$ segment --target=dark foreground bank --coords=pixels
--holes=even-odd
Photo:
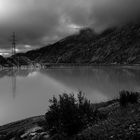
[[[84,127],[76,133],[69,136],[63,133],[63,128],[62,131],[56,131],[51,135],[50,133],[52,129],[56,125],[53,123],[51,123],[51,129],[46,128],[46,115],[42,116],[39,116],[30,118],[20,121],[6,125],[0,127],[0,140],[68,140],[102,140],[109,140],[107,139],[114,140],[118,139],[121,140],[135,140],[140,139],[140,106],[139,93],[132,93],[127,91],[124,91],[120,92],[120,97],[121,98],[110,101],[102,103],[96,104],[91,104],[95,109],[96,107],[96,112],[97,112],[98,109],[98,115],[96,114],[96,117],[94,117],[95,121],[91,121],[92,123],[93,124],[90,123]],[[57,110],[57,105],[59,101],[58,99],[56,104],[56,102],[55,106]],[[103,115],[103,117],[99,117],[99,113]],[[61,96],[63,100],[63,104],[65,100],[65,99]],[[52,112],[51,108],[48,112],[52,113]],[[86,117],[83,118],[87,121]],[[57,120],[61,121],[61,118]],[[70,97],[72,96],[68,96],[66,97]],[[68,100],[71,98],[67,98]],[[86,105],[87,108],[87,103]],[[64,105],[63,108],[64,110]]]

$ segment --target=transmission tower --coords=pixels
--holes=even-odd
[[[16,41],[16,35],[14,31],[11,37],[12,49],[12,55],[15,55],[16,53],[16,43],[17,39]]]
[[[16,75],[14,70],[12,66],[12,88],[13,98],[15,98],[16,94]],[[13,57],[16,53],[16,44],[17,40],[16,39],[16,35],[14,31],[12,35],[11,34],[11,38],[10,42],[11,40],[12,50],[12,55]]]

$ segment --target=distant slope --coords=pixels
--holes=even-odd
[[[93,44],[98,40],[103,37],[108,35],[109,34],[114,30],[112,29],[108,30],[100,35],[96,34],[93,30],[89,29],[82,29],[79,34],[72,35],[61,40],[53,44],[36,50],[30,51],[24,54],[23,55],[33,61],[40,63],[88,63],[90,62],[89,55],[87,52],[87,51],[91,51],[91,49],[94,49],[90,46]]]
[[[39,63],[58,63],[56,64],[63,63],[79,63],[100,64],[140,64],[140,23],[131,23],[121,27],[109,29],[100,34],[96,34],[93,30],[89,29],[85,29],[81,30],[79,34],[72,35],[61,40],[51,45],[35,50],[30,51],[26,53],[20,55],[24,61],[28,60],[27,64],[25,62],[25,65],[32,63],[32,62]],[[19,57],[18,54],[13,58]]]
[[[0,65],[6,67],[6,66],[10,66],[11,65],[6,59],[5,57],[4,59],[4,57],[0,55]]]

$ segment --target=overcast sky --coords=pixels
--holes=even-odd
[[[140,0],[0,0],[0,54],[4,52],[9,52],[11,47],[9,42],[11,33],[15,31],[17,35],[18,42],[18,46],[17,51],[27,50],[32,49],[43,46],[49,43],[53,42],[76,32],[83,27],[90,27],[99,32],[110,26],[118,25],[127,21],[139,15],[140,11],[139,12],[140,6]]]

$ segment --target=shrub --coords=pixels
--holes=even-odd
[[[129,103],[133,104],[138,103],[138,101],[139,93],[137,92],[131,92],[123,90],[123,91],[120,92],[120,100],[119,98],[120,104],[121,106],[125,106]]]
[[[51,104],[47,113],[45,114],[47,130],[51,136],[55,134],[72,135],[78,133],[78,132],[92,123],[96,120],[95,116],[97,116],[98,111],[94,109],[89,100],[88,101],[80,91],[79,94],[78,94],[76,99],[74,96],[74,94],[67,94],[59,95],[59,98],[53,97],[50,101]]]

